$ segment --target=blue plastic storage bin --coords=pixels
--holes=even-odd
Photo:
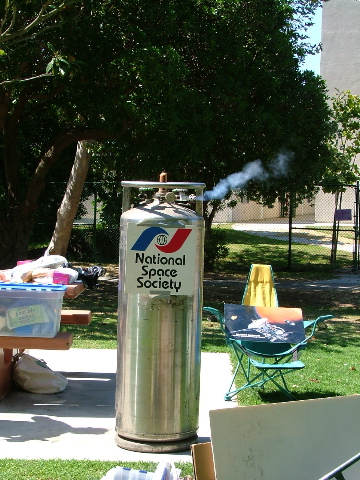
[[[60,328],[61,312],[63,299],[66,289],[66,285],[49,285],[22,283],[0,283],[0,336],[49,337],[54,337],[58,332]]]

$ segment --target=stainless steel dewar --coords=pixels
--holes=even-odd
[[[130,450],[148,452],[185,451],[197,438],[199,413],[203,258],[204,220],[200,212],[201,202],[197,202],[197,212],[176,201],[176,190],[181,188],[181,198],[185,198],[183,190],[195,190],[198,199],[204,188],[204,184],[167,182],[163,173],[160,182],[123,182],[124,194],[123,212],[120,222],[119,289],[118,322],[118,352],[116,386],[116,445]],[[151,203],[145,202],[138,207],[129,209],[130,188],[153,188],[160,187]]]

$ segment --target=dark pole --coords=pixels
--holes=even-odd
[[[289,224],[288,245],[288,270],[291,270],[292,266],[292,230],[293,210],[293,197],[291,193],[289,195]]]
[[[93,228],[93,253],[96,258],[97,254],[97,208],[97,184],[95,184],[94,199],[94,209]]]

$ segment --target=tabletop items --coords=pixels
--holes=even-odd
[[[66,285],[73,284],[78,280],[83,282],[86,287],[92,289],[98,286],[98,277],[105,275],[106,271],[103,267],[98,266],[82,267],[76,267],[69,263],[65,257],[57,255],[45,255],[36,260],[24,260],[18,261],[16,266],[11,269],[0,270],[0,282],[19,283],[61,284]]]

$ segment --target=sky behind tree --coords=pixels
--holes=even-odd
[[[321,42],[321,36],[322,14],[322,9],[318,8],[314,17],[314,24],[307,32],[309,38],[309,42],[313,44],[317,44]],[[316,74],[320,74],[320,58],[321,54],[320,53],[316,55],[310,55],[307,57],[303,66],[303,69],[313,70]]]

